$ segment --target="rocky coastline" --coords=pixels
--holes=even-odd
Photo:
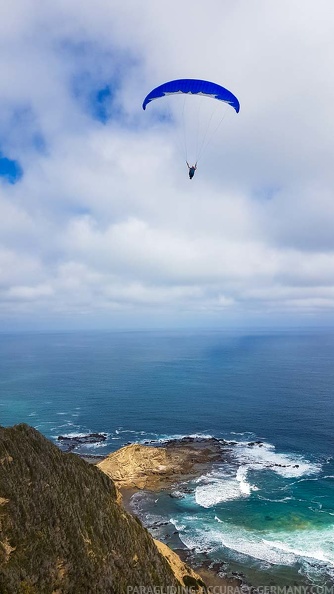
[[[209,468],[214,462],[221,461],[229,454],[225,443],[213,438],[205,439],[187,437],[182,439],[170,441],[160,445],[142,444],[135,443],[126,446],[112,453],[96,465],[105,473],[111,477],[119,488],[142,489],[155,491],[170,488],[182,481],[186,481],[199,476]]]
[[[72,436],[68,435],[59,435],[57,438],[58,444],[63,451],[68,453],[76,450],[80,446],[86,444],[95,444],[103,442],[107,440],[107,434],[103,433],[90,433],[83,435],[76,435]],[[94,456],[87,455],[84,457],[96,458],[100,459],[105,457],[104,456],[100,456],[92,455]]]
[[[187,483],[211,470],[215,463],[228,463],[234,448],[239,442],[213,438],[186,437],[159,443],[155,442],[129,443],[106,457],[82,455],[89,462],[93,463],[113,480],[119,493],[119,499],[127,511],[136,515],[135,496],[137,492],[165,492],[172,498],[182,498],[191,491]],[[236,591],[241,588],[243,592],[255,592],[256,588],[248,584],[244,575],[231,571],[227,563],[213,563],[205,553],[198,555],[184,546],[175,527],[168,522],[148,524],[142,516],[141,519],[155,539],[166,540],[178,557],[195,571],[208,586],[218,586],[222,588],[232,588]],[[60,436],[62,447],[74,452],[82,443],[99,443],[105,434],[89,434],[66,440]],[[261,448],[265,445],[261,440],[249,441],[245,446],[251,449],[255,447]],[[293,465],[268,462],[268,467],[287,467],[298,468],[298,464]],[[162,531],[165,535],[161,536]]]
[[[127,445],[106,457],[103,461],[97,463],[98,467],[112,479],[121,493],[123,506],[131,513],[136,513],[136,509],[133,503],[133,496],[140,491],[167,492],[171,498],[182,498],[188,491],[187,482],[207,472],[218,462],[228,462],[232,447],[236,443],[212,438],[200,438],[187,437],[180,439],[168,441],[161,444],[149,442],[142,444],[134,443]],[[256,593],[256,588],[246,582],[245,576],[229,572],[226,562],[214,563],[203,553],[200,559],[194,560],[193,552],[185,547],[178,536],[177,530],[173,527],[174,551],[180,559],[195,571],[209,588],[219,587],[221,592],[225,591],[232,592]],[[160,529],[162,525],[170,522],[156,523],[145,525],[154,536],[155,529]],[[161,542],[158,550],[165,552],[172,550]],[[261,442],[251,442],[250,447]],[[172,526],[166,526],[167,531]]]

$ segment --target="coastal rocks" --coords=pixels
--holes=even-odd
[[[244,574],[229,571],[229,565],[224,562],[217,562],[210,559],[207,552],[202,552],[195,561],[191,550],[187,549],[177,549],[178,556],[188,565],[192,565],[193,563],[194,568],[206,584],[209,592],[252,594],[256,594],[254,588],[246,583]]]
[[[115,481],[121,487],[140,489],[156,490],[169,487],[176,482],[199,475],[213,462],[222,459],[222,446],[218,440],[189,438],[167,442],[163,446],[150,446],[138,444],[132,444],[124,447],[110,455],[98,464],[99,468]]]
[[[185,497],[185,494],[180,491],[174,491],[170,493],[169,494],[170,498],[181,499]]]
[[[134,444],[130,444],[111,454],[97,465],[103,472],[116,481],[119,486],[143,489],[153,482],[161,475],[165,474],[168,467],[170,471],[174,470],[170,466],[166,455],[166,451],[162,448],[156,448]]]
[[[107,435],[104,433],[90,433],[85,435],[61,435],[57,437],[57,439],[63,447],[63,451],[68,452],[75,450],[77,446],[85,444],[93,444],[102,442],[107,440]]]

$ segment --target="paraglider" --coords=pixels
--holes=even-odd
[[[189,177],[191,180],[194,176],[195,172],[197,168],[197,163],[194,164],[196,165],[190,166],[188,162],[186,161],[187,166],[188,166],[189,173]]]
[[[166,82],[152,90],[145,98],[142,105],[144,111],[147,105],[154,100],[167,96],[173,95],[196,96],[208,97],[216,100],[230,106],[238,113],[240,109],[239,101],[233,93],[220,85],[209,81],[197,79],[179,79]],[[189,178],[192,179],[196,171],[199,155],[203,149],[207,140],[208,132],[212,118],[212,114],[203,135],[203,140],[200,149],[197,149],[196,159],[194,159],[195,165],[189,165],[187,158],[187,146],[186,149],[186,163],[188,167]],[[225,111],[222,117],[216,128],[218,128],[225,114]],[[182,111],[182,118],[184,115],[184,105]],[[198,144],[198,138],[195,143]],[[183,129],[185,127],[183,121]],[[186,135],[184,129],[184,137]]]
[[[155,99],[157,99],[167,95],[184,93],[189,94],[207,96],[229,104],[234,108],[237,113],[240,111],[240,105],[237,97],[225,88],[215,83],[203,80],[193,79],[179,79],[164,83],[151,91],[144,100],[142,107],[145,110],[148,103]]]

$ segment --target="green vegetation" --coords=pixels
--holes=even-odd
[[[150,535],[140,522],[125,511],[116,501],[116,490],[112,481],[96,467],[85,462],[74,454],[65,454],[31,427],[22,424],[11,428],[0,428],[0,594],[100,594],[125,593],[127,587],[180,586],[167,562],[157,549]]]

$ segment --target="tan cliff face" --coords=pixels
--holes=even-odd
[[[180,557],[165,544],[155,539],[153,539],[160,553],[165,557],[169,564],[174,574],[181,584],[183,584],[191,588],[193,587],[197,594],[203,594],[208,591],[202,579],[202,578],[185,563],[180,559]]]
[[[160,477],[174,470],[173,462],[168,455],[164,448],[159,448],[144,446],[137,444],[134,444],[124,447],[110,455],[97,465],[102,471],[113,479],[120,486],[134,487],[142,489],[151,485],[158,481]]]
[[[213,442],[210,447],[200,442],[191,441],[185,442],[181,441],[164,447],[155,447],[138,444],[132,444],[124,447],[110,455],[97,465],[102,471],[115,481],[118,487],[122,487],[154,490],[169,486],[180,478],[184,479],[186,476],[201,474],[203,467],[212,461],[219,459],[221,454],[219,445]]]
[[[0,592],[8,594],[84,594],[124,594],[129,586],[152,588],[158,586],[162,589],[190,585],[200,592],[203,582],[167,547],[156,543],[140,521],[119,505],[114,482],[96,467],[87,463],[74,454],[63,453],[37,431],[26,425],[20,425],[10,428],[0,428]],[[160,452],[157,460],[164,460],[164,454]],[[146,465],[142,460],[141,470]]]

